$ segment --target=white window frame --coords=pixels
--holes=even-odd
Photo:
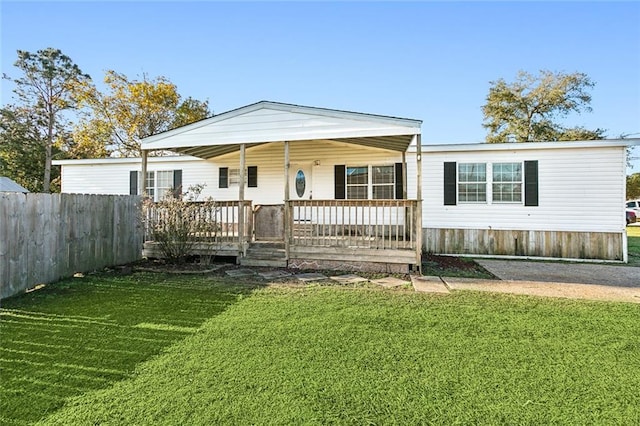
[[[468,162],[466,163],[458,163],[456,172],[457,174],[457,199],[459,204],[486,204],[490,198],[488,192],[488,164],[479,162]],[[470,173],[461,169],[465,169],[469,166],[473,167],[484,166],[484,180],[477,179],[477,180],[464,180],[460,179],[464,176],[460,173],[466,172],[465,176]],[[460,191],[463,186],[466,188],[472,187],[481,188],[484,186],[484,199],[469,200],[460,198],[462,194],[473,194],[469,191]],[[482,191],[475,191],[475,195],[482,194]],[[468,196],[464,198],[469,198]]]
[[[491,163],[491,201],[495,204],[522,204],[524,197],[523,193],[524,185],[523,179],[524,179],[523,162],[500,162],[500,163]],[[517,164],[520,169],[516,171],[520,174],[513,177],[515,178],[511,180],[496,180],[496,170],[505,166],[512,166]],[[503,185],[508,186],[519,187],[519,190],[503,191],[498,190],[498,187]],[[505,199],[504,194],[511,194],[511,197],[506,197],[511,199]],[[501,195],[501,199],[497,199],[496,194]],[[519,177],[516,181],[515,177]],[[509,173],[508,171],[503,173]]]
[[[369,187],[370,183],[370,166],[360,165],[358,166],[346,166],[345,169],[346,173],[345,180],[345,199],[370,199],[370,191]],[[367,182],[363,183],[349,183],[349,179],[350,175],[349,171],[357,169],[367,169]],[[365,197],[350,197],[350,189],[361,189],[363,188],[366,190]]]
[[[173,178],[174,170],[154,170],[152,171],[147,171],[147,175],[145,180],[146,194],[156,202],[161,201],[167,193],[170,193],[173,188]],[[160,186],[162,176],[166,180],[168,177],[168,186],[166,185]]]
[[[233,168],[229,167],[228,170],[228,187],[232,187],[233,186],[238,187],[239,185],[240,175],[239,171],[241,170],[237,167]],[[246,167],[244,176],[245,188],[248,184],[248,171],[249,167]]]
[[[345,199],[366,199],[370,200],[377,199],[384,199],[382,198],[374,198],[374,188],[388,187],[391,188],[391,198],[393,199],[395,195],[396,176],[395,171],[395,164],[377,164],[371,165],[350,166],[349,165],[345,166]],[[367,168],[367,183],[361,183],[353,184],[348,183],[349,173],[349,169],[356,169],[359,168]],[[380,167],[390,168],[391,170],[392,182],[378,182],[374,183],[374,169]],[[366,187],[366,198],[355,198],[349,197],[349,187],[355,188],[356,187]]]
[[[489,163],[475,162],[457,163],[457,183],[456,194],[458,204],[513,204],[520,205],[524,204],[524,163],[515,161],[500,161],[502,162]],[[480,180],[475,181],[473,180],[463,181],[461,178],[461,166],[468,166],[471,165],[484,165],[485,169],[484,181]],[[461,199],[461,187],[464,185],[477,185],[484,188],[485,200],[472,200],[470,201]],[[496,180],[494,173],[497,168],[508,165],[513,165],[515,164],[519,165],[519,180]],[[501,192],[496,190],[498,185],[510,185],[519,186],[519,194],[512,200],[496,199],[496,195]],[[517,195],[516,191],[511,194]]]

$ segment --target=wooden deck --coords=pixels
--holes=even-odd
[[[272,218],[274,229],[281,229],[282,235],[280,239],[284,244],[285,262],[292,259],[358,263],[363,262],[391,264],[420,265],[422,238],[419,202],[415,200],[297,200],[284,203],[283,217]],[[252,206],[251,201],[218,201],[202,203],[187,203],[184,215],[192,224],[191,236],[193,240],[192,254],[214,254],[220,256],[235,256],[239,259],[253,254],[247,251],[250,244],[256,241],[254,230],[254,214],[260,207]],[[147,209],[145,217],[145,257],[159,257],[159,244],[152,239],[154,229],[165,229],[171,218],[160,202]],[[244,223],[237,222],[239,217],[244,217]],[[271,234],[269,240],[275,240]],[[243,212],[239,213],[242,204]]]

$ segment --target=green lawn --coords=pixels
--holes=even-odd
[[[640,227],[627,227],[628,245],[628,250],[629,264],[636,266],[640,266]]]
[[[327,424],[640,424],[640,305],[548,299],[467,292],[439,295],[359,287],[323,286],[251,288],[220,278],[138,274],[116,278],[95,276],[61,283],[3,302],[0,398],[0,423],[85,424]]]

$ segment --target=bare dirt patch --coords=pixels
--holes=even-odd
[[[428,254],[423,257],[422,272],[423,275],[445,276],[470,278],[497,279],[493,274],[473,260],[474,259],[452,256],[445,256]]]

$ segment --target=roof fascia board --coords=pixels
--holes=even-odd
[[[555,149],[588,148],[623,147],[640,145],[640,139],[613,139],[609,140],[577,141],[542,142],[514,143],[485,143],[457,144],[421,145],[422,153],[429,152],[435,153],[450,152],[479,151],[530,150]],[[416,148],[414,144],[408,148],[410,152],[414,152]]]
[[[109,158],[87,159],[78,159],[56,160],[52,160],[52,165],[80,165],[87,164],[85,165],[96,164],[124,164],[129,163],[134,164],[142,162],[140,157],[107,157]],[[185,155],[176,155],[172,156],[152,156],[148,157],[148,162],[152,163],[175,162],[204,161],[202,159],[197,157]]]

